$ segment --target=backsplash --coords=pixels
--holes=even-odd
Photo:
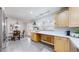
[[[50,15],[46,15],[48,16],[44,16],[43,18],[38,19],[34,22],[36,22],[36,27],[40,28],[38,29],[41,30],[50,30],[50,31],[54,29],[54,18],[55,20],[54,16]]]

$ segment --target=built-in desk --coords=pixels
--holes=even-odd
[[[56,34],[52,33],[48,32],[50,33],[46,32],[48,33],[42,32],[32,32],[32,40],[36,42],[41,42],[41,41],[50,45],[52,45],[52,48],[54,45],[54,51],[59,52],[77,52],[78,50],[78,48],[79,47],[75,46],[79,43],[74,42],[73,43],[74,39],[73,41],[72,37],[66,36],[63,34],[57,34],[55,33]],[[76,45],[74,44],[75,43],[76,43]],[[76,41],[78,39],[75,40]]]

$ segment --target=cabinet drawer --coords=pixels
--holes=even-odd
[[[47,35],[41,35],[41,39],[48,42],[51,42],[51,36]]]
[[[47,42],[51,42],[51,36],[46,36],[46,40]]]
[[[45,40],[45,35],[41,34],[41,40]]]

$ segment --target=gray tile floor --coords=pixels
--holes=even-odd
[[[26,38],[24,38],[20,40],[12,41],[9,42],[7,47],[4,49],[3,48],[3,52],[52,52],[54,50],[49,46],[47,45],[42,43],[38,43],[31,41],[32,40],[28,37]]]

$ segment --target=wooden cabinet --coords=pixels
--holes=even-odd
[[[37,33],[32,33],[32,40],[36,42],[39,42],[41,39],[41,35]]]
[[[54,39],[54,50],[57,52],[77,52],[78,50],[76,46],[70,41],[70,39],[63,37],[59,37],[55,36]]]
[[[71,42],[69,38],[64,37],[54,36],[42,34],[36,33],[32,33],[32,40],[36,42],[40,42],[41,41],[48,44],[51,45],[52,45],[54,46],[54,50],[57,52],[75,52],[79,51],[75,45]],[[42,40],[43,40],[44,41],[42,41]]]
[[[69,27],[79,27],[79,7],[70,7],[69,10]]]
[[[45,42],[53,45],[54,43],[54,36],[42,34],[41,36],[41,40],[45,41]]]
[[[55,26],[58,27],[79,27],[79,7],[69,7],[68,10],[63,11],[59,13],[55,14],[56,15],[55,20]]]
[[[47,35],[42,35],[42,40],[49,42],[51,42],[51,36]]]
[[[69,12],[67,11],[62,11],[64,12],[57,13],[55,19],[55,23],[56,27],[68,27],[69,23],[68,20],[69,14],[68,16]]]
[[[42,34],[41,36],[41,40],[47,41],[46,40],[46,35]]]
[[[50,43],[51,43],[51,36],[47,35],[45,35],[45,40]]]
[[[57,52],[66,52],[70,51],[69,39],[68,38],[60,37],[56,37],[58,36],[54,37],[54,50]]]
[[[63,39],[62,41],[60,37],[55,37],[54,40],[54,49],[57,53],[58,52],[64,51],[64,44]]]
[[[54,44],[54,36],[51,36],[51,43]]]

